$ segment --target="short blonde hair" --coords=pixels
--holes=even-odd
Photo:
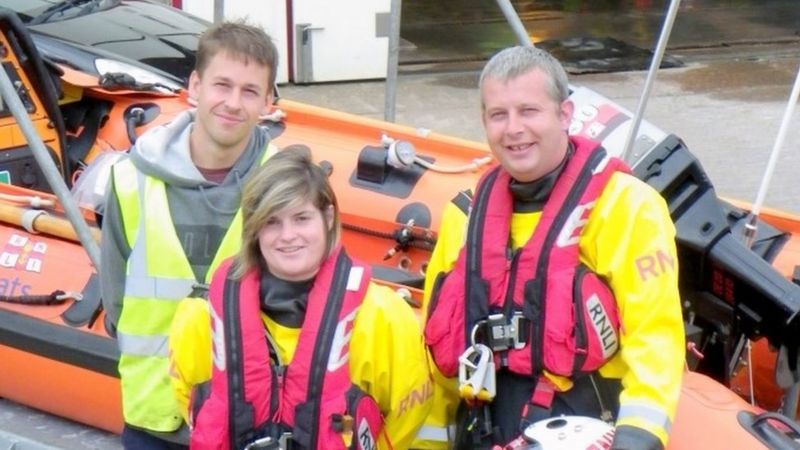
[[[546,75],[548,86],[548,96],[559,105],[569,97],[569,87],[567,74],[562,65],[556,58],[546,51],[537,47],[525,46],[515,46],[504,49],[491,57],[484,67],[479,79],[479,88],[482,94],[486,78],[493,78],[505,82],[535,70],[540,70]],[[485,106],[481,95],[482,108]]]
[[[338,203],[325,171],[313,162],[307,148],[294,148],[281,151],[269,158],[265,164],[255,170],[244,186],[241,206],[243,222],[242,231],[242,246],[235,263],[234,277],[240,278],[250,270],[256,268],[267,269],[259,247],[258,234],[270,217],[287,208],[293,207],[309,201],[327,218],[327,211],[332,210],[333,223],[326,235],[326,257],[339,242],[341,231]]]

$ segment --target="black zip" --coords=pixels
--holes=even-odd
[[[506,318],[509,320],[513,317],[515,306],[513,299],[513,295],[516,283],[516,271],[520,255],[522,253],[519,248],[518,250],[512,250],[510,256],[510,264],[508,268],[508,281],[506,293],[506,297],[504,301],[503,311]],[[520,333],[520,330],[516,331]]]
[[[239,356],[242,343],[241,331],[239,321],[239,304],[238,300],[239,282],[230,278],[226,277],[223,293],[223,305],[225,318],[224,327],[226,367],[228,382],[229,422],[229,436],[231,449],[238,448],[239,431],[236,422],[238,406],[244,402],[243,384],[242,380],[243,370],[242,360]]]
[[[575,320],[575,347],[576,349],[572,373],[577,373],[583,365],[588,355],[587,337],[585,331],[585,321],[584,319],[585,309],[581,293],[581,287],[583,278],[588,270],[585,266],[579,265],[576,271],[573,286],[573,296]],[[584,350],[584,353],[579,352],[580,348]]]
[[[271,388],[270,412],[268,421],[273,421],[273,419],[278,410],[280,393],[283,382],[283,378],[285,373],[285,366],[280,366],[271,364],[271,369],[273,380]]]
[[[337,320],[343,304],[352,262],[342,250],[335,264],[334,277],[331,284],[315,345],[315,350],[311,364],[311,372],[308,383],[306,402],[312,402],[312,418],[314,422],[311,427],[309,449],[317,448],[317,443],[320,425],[319,420],[319,413],[321,406],[321,399],[320,395],[323,385],[325,372],[332,345],[332,335],[335,331]]]
[[[272,377],[270,402],[270,412],[267,421],[272,421],[279,407],[279,398],[284,376],[285,368],[280,359],[280,357],[268,331],[266,331],[265,336],[270,358],[269,364]]]
[[[485,224],[485,220],[472,220],[476,217],[484,218],[486,209],[488,205],[487,199],[499,173],[499,167],[488,175],[476,195],[473,207],[477,210],[470,213],[467,240],[470,245],[467,246],[467,271],[473,273],[480,275],[482,248],[482,235]]]
[[[439,300],[439,292],[447,276],[447,272],[439,272],[434,281],[432,289],[426,317],[430,318],[433,312],[438,304]]]

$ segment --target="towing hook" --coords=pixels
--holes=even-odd
[[[144,126],[159,116],[161,112],[160,108],[156,103],[139,103],[131,106],[123,113],[123,119],[128,137],[132,145],[134,144],[138,136],[136,130],[140,127]]]
[[[415,224],[415,220],[412,218],[407,221],[397,232],[396,238],[399,243],[406,246],[414,239],[413,232],[413,228]]]
[[[129,140],[133,146],[137,139],[136,128],[144,124],[145,118],[145,110],[141,107],[134,107],[129,110],[126,120],[126,129]]]
[[[83,300],[83,296],[81,293],[77,292],[70,291],[66,291],[62,294],[56,295],[55,299],[60,300],[66,300],[71,299],[75,301],[75,302],[79,302]]]

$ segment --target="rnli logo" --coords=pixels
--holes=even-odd
[[[17,234],[12,234],[9,238],[0,256],[0,267],[10,268],[18,270],[22,270],[30,272],[41,273],[44,259],[47,249],[47,243],[40,241],[35,241],[26,236]]]
[[[591,323],[601,345],[604,358],[608,358],[614,354],[618,347],[618,338],[607,313],[596,294],[594,294],[586,300],[587,309]]]
[[[362,418],[359,424],[358,429],[358,440],[360,449],[365,450],[375,450],[377,446],[375,440],[368,423],[366,419]]]
[[[222,319],[217,314],[213,307],[209,307],[211,320],[212,342],[212,347],[213,363],[216,368],[221,371],[224,371],[226,366],[224,335],[224,325]]]
[[[645,255],[636,259],[635,263],[637,271],[642,281],[646,281],[659,278],[661,275],[674,272],[676,264],[675,260],[670,253],[662,249],[659,249],[651,254]]]
[[[579,206],[572,210],[557,238],[556,243],[557,247],[566,247],[572,245],[576,245],[579,241],[580,236],[583,228],[586,224],[595,202],[593,201]]]
[[[403,415],[404,413],[418,405],[422,405],[429,399],[433,397],[434,391],[433,381],[429,380],[420,388],[412,390],[407,396],[400,401],[397,414],[398,417]]]

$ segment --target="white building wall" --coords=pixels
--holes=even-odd
[[[182,0],[182,9],[212,22],[214,17],[214,1],[223,2],[225,19],[244,18],[263,27],[274,39],[280,55],[278,82],[284,83],[291,79],[297,82],[318,82],[385,78],[388,58],[388,26],[391,0]],[[306,24],[307,45],[303,45],[302,34],[298,34],[298,24]],[[291,5],[292,24],[288,23],[287,3]],[[293,59],[293,73],[289,73],[288,57]],[[289,32],[294,34],[294,45],[290,48]]]

